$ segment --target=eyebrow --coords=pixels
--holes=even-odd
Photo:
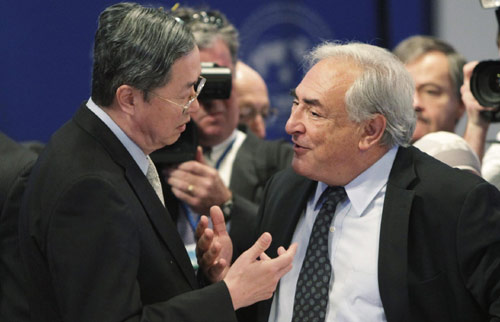
[[[198,78],[193,82],[188,83],[186,87],[189,88],[190,88],[196,85],[196,84],[199,80],[200,79],[198,75]]]
[[[434,86],[439,88],[443,88],[443,86],[437,83],[433,82],[428,82],[420,84],[419,85],[415,87],[419,88],[427,86]]]
[[[317,99],[312,99],[304,98],[303,101],[306,105],[315,106],[322,106],[321,102]],[[298,97],[296,93],[296,89],[292,89],[290,90],[290,94],[294,99],[298,99]]]

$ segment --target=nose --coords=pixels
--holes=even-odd
[[[188,112],[190,115],[196,113],[200,108],[200,104],[198,100],[199,99],[195,99],[188,108]]]
[[[423,106],[422,101],[420,97],[417,92],[415,92],[413,98],[413,107],[415,111],[419,112],[423,110],[424,109]]]
[[[204,99],[200,101],[199,102],[199,107],[206,111],[210,111],[214,104],[213,105],[213,100],[210,100]]]
[[[305,132],[305,128],[303,122],[301,121],[300,110],[299,112],[297,108],[292,108],[291,111],[290,116],[286,123],[285,128],[287,134],[291,135],[303,133]]]
[[[261,138],[265,138],[266,134],[266,128],[264,119],[261,114],[257,114],[254,121],[254,125],[256,130],[257,135]]]

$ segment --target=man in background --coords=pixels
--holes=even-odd
[[[18,236],[18,230],[19,212],[26,182],[32,167],[37,157],[37,154],[0,132],[0,255],[0,321],[29,321],[29,307],[27,295],[25,271],[20,256]]]
[[[463,67],[466,61],[452,46],[443,41],[431,36],[412,36],[402,41],[394,48],[393,52],[403,63],[412,76],[415,83],[415,91],[413,105],[417,115],[417,121],[415,131],[412,138],[412,143],[428,133],[443,131],[454,132],[457,124],[465,111],[465,107],[461,97],[460,88],[463,82]]]
[[[203,148],[203,153],[199,152],[195,160],[185,162],[167,171],[165,178],[171,189],[174,198],[168,195],[171,190],[167,189],[168,206],[176,221],[178,229],[186,245],[193,249],[195,244],[194,231],[201,215],[206,214],[212,205],[217,205],[222,208],[232,238],[236,240],[247,238],[255,225],[255,219],[266,182],[276,172],[290,165],[293,152],[290,143],[283,141],[266,141],[258,138],[250,131],[245,133],[237,129],[240,114],[237,94],[234,89],[228,99],[200,99],[200,109],[191,114],[198,130],[199,143]],[[234,83],[239,45],[238,32],[221,12],[214,10],[197,10],[187,7],[181,7],[173,12],[193,33],[200,52],[201,62],[213,62],[220,66],[230,68]]]
[[[240,114],[239,125],[246,128],[254,133],[258,137],[265,140],[266,134],[266,125],[265,121],[270,112],[270,101],[267,87],[264,80],[257,71],[241,61],[238,61],[236,65],[236,72],[234,84],[234,89],[236,92]]]

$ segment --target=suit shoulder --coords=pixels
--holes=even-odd
[[[15,180],[21,175],[22,175],[31,168],[37,157],[36,153],[24,147],[20,144],[11,139],[2,133],[0,133],[0,155],[2,156],[0,159],[0,192],[2,196],[5,196],[7,192],[11,187]]]
[[[477,175],[465,170],[454,168],[438,160],[415,148],[412,148],[414,166],[416,175],[417,175],[419,184],[430,191],[442,190],[443,192],[465,193],[478,185],[486,182],[484,179]]]

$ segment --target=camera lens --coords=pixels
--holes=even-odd
[[[489,86],[491,91],[495,93],[500,93],[500,69],[496,71],[494,70],[492,70],[489,75]]]
[[[472,75],[470,85],[472,94],[482,106],[489,107],[500,107],[500,61],[494,60],[480,62],[474,69]]]

